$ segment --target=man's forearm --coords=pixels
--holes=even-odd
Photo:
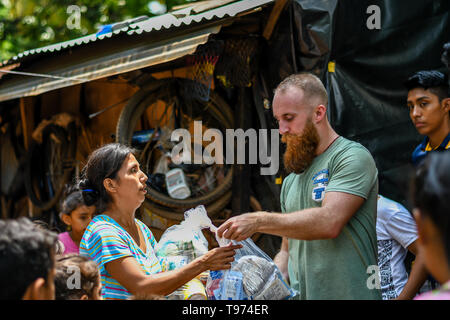
[[[318,208],[313,208],[285,214],[273,213],[263,213],[258,216],[257,221],[257,231],[259,232],[271,234],[293,239],[310,240],[328,239],[337,236],[334,223],[328,209],[323,207]]]
[[[273,260],[275,264],[276,264],[285,280],[289,283],[288,264],[289,253],[287,251],[281,250],[274,258]]]
[[[326,193],[321,207],[305,209],[300,211],[282,214],[263,212],[247,213],[233,217],[224,222],[217,230],[217,235],[229,239],[239,241],[243,240],[258,232],[276,235],[293,239],[310,240],[330,239],[338,237],[344,227],[365,201],[364,198],[348,193],[331,191]]]

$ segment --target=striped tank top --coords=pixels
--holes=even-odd
[[[109,274],[104,266],[108,263],[116,259],[130,256],[135,258],[141,267],[145,274],[149,275],[162,272],[166,270],[166,264],[156,256],[154,248],[157,243],[152,233],[146,225],[135,218],[136,223],[145,239],[146,248],[146,252],[142,251],[128,232],[124,229],[113,219],[106,215],[97,215],[89,224],[83,236],[80,246],[80,254],[90,257],[98,264],[101,276],[102,286],[102,298],[106,300],[128,299],[132,294]]]

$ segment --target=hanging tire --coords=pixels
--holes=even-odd
[[[42,136],[43,141],[42,144],[33,141],[27,154],[25,165],[25,186],[27,194],[33,204],[42,210],[48,210],[57,204],[63,192],[65,184],[70,181],[72,173],[70,162],[74,159],[76,151],[76,124],[72,122],[68,127],[68,132],[62,127],[52,124],[45,127]],[[53,154],[51,137],[52,133],[60,141],[61,153],[60,151],[61,158],[55,159],[60,162],[61,167],[55,172],[51,162]]]
[[[179,101],[183,101],[183,97],[180,93],[187,82],[193,80],[172,78],[166,79],[158,80],[142,87],[127,104],[123,109],[120,115],[116,130],[116,141],[123,144],[131,145],[132,138],[134,130],[139,120],[144,113],[148,106],[160,100],[168,103],[175,94],[178,97]],[[232,187],[233,167],[231,166],[227,171],[223,181],[213,190],[203,195],[184,199],[175,199],[150,187],[147,194],[147,199],[164,207],[185,209],[194,207],[201,204],[206,205],[222,197]],[[219,123],[226,128],[233,128],[233,115],[231,109],[225,101],[215,92],[211,89],[210,96],[210,100],[207,102],[197,101],[196,103],[201,104],[209,115],[210,115]],[[182,217],[182,214],[177,214],[177,217]]]
[[[172,209],[168,210],[167,208],[163,207],[149,201],[145,201],[143,205],[146,209],[155,214],[163,218],[171,220],[180,221],[184,220],[184,211],[186,210],[180,209]],[[209,205],[205,206],[206,212],[207,210],[208,215],[211,219],[216,217],[229,202],[232,196],[232,192],[228,191],[221,197]]]

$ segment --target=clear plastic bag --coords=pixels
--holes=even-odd
[[[202,232],[202,229],[214,227],[203,205],[184,212],[185,219],[179,224],[169,227],[162,235],[158,243],[155,247],[156,254],[161,261],[164,270],[172,270],[177,269],[187,264],[208,251],[208,242]],[[209,273],[205,272],[190,281],[169,295],[168,299],[180,300],[207,299],[205,287]]]
[[[169,270],[181,267],[183,265],[191,262],[196,258],[205,254],[208,250],[208,242],[202,233],[202,229],[209,228],[212,224],[210,218],[208,217],[204,206],[199,206],[184,213],[185,218],[180,224],[169,227],[162,235],[158,243],[155,247],[156,254],[160,258],[164,258],[169,264]]]
[[[209,299],[214,300],[285,300],[293,297],[298,293],[289,287],[283,279],[281,272],[269,256],[265,253],[249,238],[236,243],[244,246],[240,249],[236,250],[235,260],[232,264],[230,270],[215,272],[210,272],[206,286],[206,290]],[[222,244],[226,245],[226,241],[220,238]]]

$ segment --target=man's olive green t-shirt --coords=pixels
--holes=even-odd
[[[284,214],[309,208],[321,207],[326,192],[341,192],[358,196],[365,199],[364,203],[344,227],[339,235],[335,239],[315,240],[301,240],[289,239],[289,253],[288,268],[291,287],[299,291],[298,299],[381,299],[381,293],[377,286],[378,281],[377,254],[376,221],[378,182],[376,165],[369,151],[358,143],[339,137],[325,152],[316,157],[310,166],[301,174],[290,174],[283,182],[281,193],[281,207]]]

